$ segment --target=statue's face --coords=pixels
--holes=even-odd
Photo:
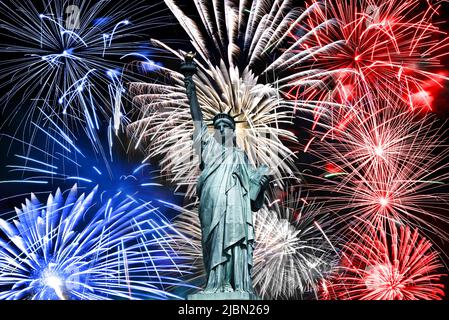
[[[215,131],[214,136],[217,141],[218,142],[222,144],[231,146],[233,143],[234,135],[234,131],[233,129],[227,122],[223,121],[219,121],[214,125]]]

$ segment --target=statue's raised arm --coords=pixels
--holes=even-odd
[[[195,128],[194,138],[196,138],[196,135],[199,134],[201,127],[203,124],[203,119],[202,114],[196,93],[196,88],[195,84],[193,80],[193,75],[196,74],[197,68],[196,64],[193,60],[196,53],[190,52],[184,56],[184,61],[181,65],[181,72],[184,76],[184,80],[187,96],[189,101],[190,109]]]

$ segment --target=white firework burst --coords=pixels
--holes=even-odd
[[[302,86],[318,87],[322,75],[319,70],[309,70],[305,72],[287,72],[292,62],[298,63],[304,59],[309,59],[318,48],[310,48],[302,53],[297,51],[297,43],[289,47],[286,40],[288,33],[305,19],[319,4],[313,6],[304,12],[294,7],[291,1],[213,1],[211,5],[203,1],[193,1],[201,21],[200,25],[191,19],[171,0],[165,0],[167,5],[187,34],[198,56],[195,60],[199,70],[194,79],[197,89],[197,95],[205,119],[212,119],[218,112],[227,112],[236,117],[237,123],[236,133],[238,146],[246,152],[251,163],[255,165],[265,164],[269,165],[275,178],[282,184],[281,178],[292,174],[295,136],[286,129],[291,122],[294,110],[298,104],[302,107],[317,107],[313,101],[289,101],[285,93],[293,80],[302,79]],[[162,170],[169,180],[187,188],[187,196],[192,196],[198,173],[198,163],[193,154],[192,142],[193,126],[182,75],[174,69],[158,68],[158,77],[165,80],[152,83],[135,83],[131,88],[136,93],[134,100],[141,108],[140,119],[128,126],[136,140],[136,147],[143,146],[147,148],[149,158],[161,159]],[[180,61],[185,53],[174,49],[161,41],[153,40],[154,45],[169,56]],[[314,30],[305,33],[304,38],[310,37]]]
[[[320,207],[312,203],[308,203],[302,198],[297,198],[294,204],[286,202],[282,207],[276,203],[269,209],[260,210],[255,216],[256,246],[254,260],[253,281],[260,297],[271,299],[281,299],[302,298],[306,295],[311,295],[317,298],[318,283],[331,271],[335,264],[332,246],[323,229],[327,231],[328,225],[325,216],[320,216]]]

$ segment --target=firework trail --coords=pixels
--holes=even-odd
[[[388,219],[400,224],[414,226],[426,232],[448,239],[447,228],[449,217],[447,208],[448,196],[444,189],[448,181],[449,176],[445,169],[449,150],[445,141],[446,129],[431,115],[423,116],[410,113],[407,106],[397,104],[391,108],[391,102],[365,100],[366,113],[358,111],[344,126],[327,126],[323,134],[316,133],[314,141],[308,145],[308,152],[319,159],[313,164],[317,168],[326,168],[324,175],[305,174],[310,180],[310,184],[306,185],[306,189],[317,193],[317,201],[325,203],[323,210],[332,213],[337,222],[342,222],[343,231],[351,224],[356,225],[361,221],[368,221],[375,223]]]
[[[306,63],[298,66],[302,68],[312,67],[333,73],[328,83],[329,90],[333,90],[335,100],[345,104],[376,93],[386,100],[402,100],[412,108],[431,110],[432,92],[441,87],[448,78],[440,62],[442,57],[447,56],[449,43],[445,32],[441,30],[436,19],[441,9],[441,1],[397,0],[391,1],[377,0],[311,1],[307,5],[312,6],[318,2],[323,4],[306,21],[306,26],[301,26],[291,34],[294,40],[301,38],[305,29],[311,29],[332,17],[337,22],[325,28],[321,28],[298,47],[298,52],[317,47],[325,47],[330,43],[338,42],[338,46],[328,50],[319,51]],[[291,97],[297,97],[303,94],[299,88],[294,87],[296,81],[292,81]],[[302,79],[298,79],[299,85]]]
[[[175,284],[179,286],[183,285],[178,279],[187,270],[183,265],[183,259],[170,249],[172,227],[153,215],[155,209],[118,195],[99,201],[97,187],[86,194],[78,195],[76,185],[65,195],[58,189],[54,195],[50,194],[46,202],[42,203],[32,194],[20,208],[16,208],[16,217],[10,222],[0,219],[0,228],[4,235],[0,240],[0,299],[86,299],[90,300],[105,299],[174,299],[179,297],[166,291],[166,288]]]
[[[360,240],[355,243],[351,242],[344,245],[342,260],[338,273],[325,282],[323,293],[325,297],[333,299],[348,300],[441,300],[444,295],[444,285],[439,282],[444,275],[439,272],[443,266],[439,260],[438,254],[432,250],[432,245],[429,240],[419,235],[418,229],[411,230],[408,226],[398,226],[391,222],[384,225],[369,225],[364,233],[352,230]]]
[[[143,40],[143,32],[161,24],[163,17],[155,5],[149,6],[140,1],[129,2],[112,5],[112,1],[75,1],[56,0],[44,1],[1,2],[2,20],[0,27],[0,34],[6,39],[0,46],[0,53],[5,55],[0,64],[2,71],[0,88],[7,92],[1,99],[3,114],[7,114],[5,124],[17,119],[21,114],[26,115],[14,123],[18,134],[33,121],[39,122],[41,113],[37,111],[38,107],[44,109],[47,114],[53,112],[63,119],[73,129],[81,126],[95,144],[96,132],[103,122],[112,121],[115,131],[128,121],[121,97],[126,92],[125,83],[136,79],[132,73],[124,69],[125,63],[135,59],[144,61],[143,66],[149,65],[149,43]],[[143,13],[147,13],[144,18],[138,18]]]
[[[291,74],[288,62],[295,59],[302,61],[305,57],[292,51],[295,46],[285,47],[288,35],[294,27],[302,22],[317,5],[302,13],[289,1],[228,1],[220,2],[192,1],[200,20],[200,24],[191,19],[171,0],[164,1],[186,33],[198,57],[195,61],[198,66],[198,75],[194,80],[197,86],[197,94],[205,119],[212,119],[218,112],[228,112],[237,119],[237,145],[247,153],[252,165],[267,164],[272,168],[274,176],[281,184],[283,176],[292,174],[294,154],[292,150],[295,140],[295,136],[284,127],[291,123],[293,109],[301,102],[304,108],[316,107],[315,101],[290,101],[282,97],[283,86],[289,84],[289,77],[302,77],[304,86],[317,86],[321,78],[316,70]],[[161,67],[158,71],[158,81],[151,83],[136,83],[133,87],[136,104],[141,106],[140,120],[128,126],[136,139],[136,147],[147,147],[149,158],[160,159],[163,172],[169,180],[186,189],[188,197],[195,193],[194,188],[198,174],[198,163],[193,153],[192,144],[193,123],[189,111],[182,75],[175,70]],[[184,52],[179,52],[160,41],[153,40],[154,45],[177,61],[181,61]],[[313,34],[312,29],[306,36]],[[307,56],[314,55],[312,50]]]
[[[307,295],[317,297],[319,280],[332,270],[335,260],[332,247],[322,230],[328,232],[329,225],[327,220],[319,215],[320,208],[312,203],[308,203],[302,198],[297,198],[294,203],[283,202],[292,207],[281,207],[278,202],[271,203],[271,207],[265,207],[254,214],[256,241],[254,253],[253,281],[255,289],[258,295],[265,299],[283,299],[300,298]],[[189,277],[191,282],[201,282],[205,276],[202,256],[201,237],[201,228],[197,210],[193,205],[193,209],[176,207],[181,212],[173,222],[173,226],[180,233],[175,237],[173,248],[183,256],[188,257],[192,264],[192,273]]]

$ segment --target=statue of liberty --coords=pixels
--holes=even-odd
[[[252,260],[254,240],[254,230],[252,212],[260,209],[264,201],[264,194],[269,182],[267,166],[262,166],[257,169],[251,166],[245,153],[237,148],[235,136],[236,122],[233,116],[223,112],[216,114],[212,121],[215,130],[213,135],[209,133],[203,118],[196,94],[193,76],[196,72],[196,65],[193,60],[194,54],[190,53],[185,56],[185,60],[181,66],[181,71],[184,75],[184,79],[192,117],[194,122],[194,146],[200,158],[200,167],[202,171],[197,184],[197,193],[200,199],[199,214],[202,232],[202,242],[203,256],[206,273],[206,287],[198,294],[191,295],[187,298],[192,300],[209,299],[256,299],[253,289],[251,277]]]

